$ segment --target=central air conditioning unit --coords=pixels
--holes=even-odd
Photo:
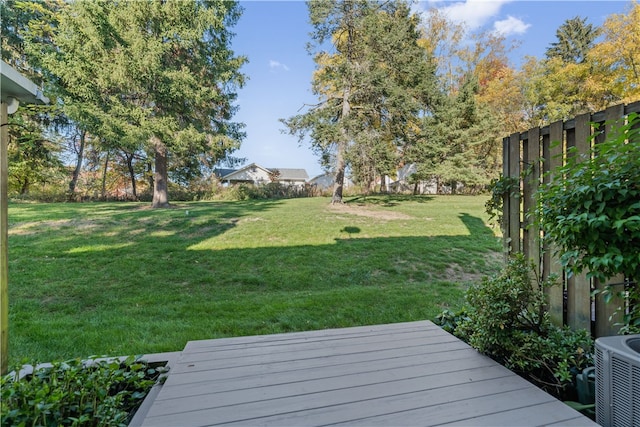
[[[598,338],[595,343],[596,375],[596,422],[604,427],[640,427],[640,335],[628,335],[626,336],[615,336]]]

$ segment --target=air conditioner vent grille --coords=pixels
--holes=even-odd
[[[621,426],[640,427],[640,353],[632,349],[624,343],[632,336],[601,337],[596,342],[596,421],[603,426]]]

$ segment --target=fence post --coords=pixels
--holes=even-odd
[[[535,209],[536,205],[535,196],[539,188],[540,178],[540,127],[531,128],[527,133],[527,137],[524,141],[523,154],[523,161],[525,172],[523,187],[524,230],[523,233],[523,250],[525,257],[534,263],[535,273],[539,278],[541,274],[540,243],[540,227],[534,222]]]
[[[553,245],[545,244],[543,257],[544,279],[555,273],[560,280],[560,286],[555,286],[547,289],[548,301],[548,311],[551,319],[556,325],[564,325],[564,291],[563,270],[558,258],[555,254],[556,249]],[[552,123],[549,127],[549,134],[543,138],[543,150],[546,154],[544,165],[546,173],[544,177],[544,182],[548,183],[555,179],[555,171],[562,166],[563,158],[563,121],[559,121]]]
[[[574,329],[582,329],[591,330],[591,282],[588,278],[586,272],[582,272],[567,279],[567,323]],[[580,159],[582,155],[587,155],[590,153],[591,131],[591,113],[587,113],[575,117],[575,127],[571,133],[567,133],[567,147],[575,147],[575,153],[578,157],[578,161],[584,161]]]

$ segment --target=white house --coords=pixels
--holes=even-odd
[[[252,163],[239,169],[218,169],[214,172],[222,183],[231,184],[247,183],[257,185],[264,185],[273,182],[278,182],[285,185],[304,186],[309,177],[305,169],[279,168],[266,168],[254,163]]]
[[[411,192],[415,192],[418,194],[437,194],[437,184],[435,180],[427,181],[420,181],[416,183],[410,183],[408,178],[416,172],[417,168],[415,164],[411,163],[404,166],[397,171],[397,180],[389,184],[389,189],[398,193]]]

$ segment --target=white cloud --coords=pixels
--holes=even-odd
[[[531,25],[526,23],[519,19],[509,15],[506,19],[494,22],[494,32],[504,36],[508,36],[514,34],[524,34]]]
[[[269,66],[271,69],[272,70],[276,70],[280,69],[285,71],[289,71],[290,69],[287,65],[275,60],[270,60],[269,62]]]
[[[462,2],[458,2],[439,8],[449,19],[456,23],[465,23],[470,30],[474,30],[480,28],[488,22],[494,17],[499,14],[501,7],[512,0],[467,0]],[[436,6],[440,2],[433,4]]]

